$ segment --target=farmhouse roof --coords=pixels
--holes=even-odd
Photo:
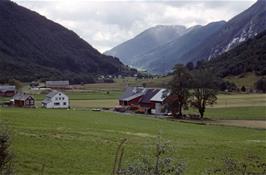
[[[46,81],[46,86],[49,86],[47,87],[52,86],[69,86],[69,81],[67,80],[65,81]]]
[[[151,98],[151,101],[158,102],[163,102],[166,98],[166,97],[170,95],[170,91],[166,89],[160,89],[160,91]]]
[[[0,90],[1,92],[12,91],[16,91],[16,87],[11,85],[0,85]]]
[[[18,93],[12,98],[15,100],[24,101],[30,97],[32,98],[32,96],[24,93]]]
[[[123,94],[122,95],[119,99],[119,100],[128,101],[129,101],[140,96],[144,95],[145,89],[146,88],[140,87],[127,87]]]
[[[151,100],[154,96],[155,95],[161,90],[159,89],[149,88],[148,90],[147,88],[144,95],[140,101],[142,103],[150,103]]]
[[[58,91],[52,91],[46,95],[46,97],[51,98],[55,96],[55,95],[59,93]]]

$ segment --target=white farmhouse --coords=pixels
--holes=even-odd
[[[51,92],[50,92],[42,102],[42,106],[46,108],[69,108],[69,100],[68,95],[67,97],[64,93],[57,91],[53,91]]]

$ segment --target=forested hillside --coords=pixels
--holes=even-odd
[[[114,74],[132,74],[134,73],[120,62],[118,58],[103,55],[73,32],[54,22],[49,20],[35,12],[29,10],[10,1],[0,1],[0,80],[4,81],[10,79],[17,79],[23,81],[30,81],[38,79],[67,79],[73,82],[92,82],[95,75]]]
[[[257,76],[258,75],[261,76],[266,75],[266,31],[264,31],[253,39],[250,39],[238,46],[228,52],[225,53],[215,58],[210,61],[203,64],[202,66],[206,68],[215,70],[215,71],[219,76],[224,77],[232,75],[238,75],[249,72],[255,72]]]

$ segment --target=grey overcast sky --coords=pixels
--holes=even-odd
[[[151,0],[114,1],[110,0],[97,0],[92,1],[88,0],[12,0],[21,5],[37,12],[77,33],[81,37],[101,52],[105,51],[133,37],[148,28],[157,25],[183,25],[187,27],[195,25],[205,25],[210,22],[224,20],[228,20],[238,14],[252,5],[257,0],[224,0],[202,1],[198,0],[190,1]]]

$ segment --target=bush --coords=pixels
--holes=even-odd
[[[266,93],[266,78],[264,77],[262,77],[262,78],[258,80],[255,84],[256,89],[263,92],[264,93]]]
[[[173,158],[166,156],[166,154],[169,150],[169,145],[166,143],[161,143],[160,138],[159,139],[156,145],[156,150],[154,155],[153,156],[147,155],[141,156],[141,157],[136,163],[130,164],[126,167],[122,169],[122,161],[124,153],[124,144],[126,143],[126,139],[121,142],[118,148],[116,156],[115,163],[112,175],[180,175],[184,173],[185,167],[184,163],[175,161]]]
[[[12,166],[11,159],[12,161],[12,156],[9,150],[10,145],[10,141],[9,132],[8,134],[7,129],[2,126],[1,125],[0,134],[0,174],[3,175],[8,175],[13,174],[12,170]]]

